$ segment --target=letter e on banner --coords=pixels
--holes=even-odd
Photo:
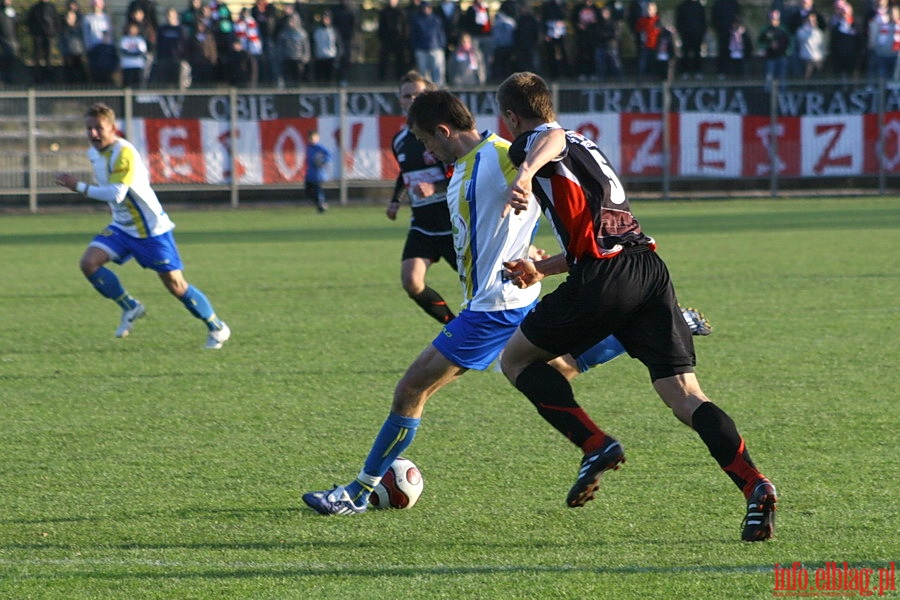
[[[199,121],[192,119],[146,119],[144,123],[146,148],[152,183],[206,183],[205,166],[199,126]]]
[[[681,152],[680,175],[714,177],[740,177],[743,162],[742,119],[740,115],[700,113],[685,113],[680,115],[680,135],[677,142]]]

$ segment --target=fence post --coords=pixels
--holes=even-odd
[[[124,98],[123,96],[124,106],[125,132],[128,140],[135,140],[134,122],[133,101],[134,100],[132,88],[128,87],[124,89]]]
[[[347,98],[347,86],[346,82],[342,82],[339,87],[338,94],[339,126],[340,130],[339,143],[339,174],[340,172],[339,187],[339,201],[342,206],[347,205],[348,201],[348,176],[347,171],[348,159],[350,148],[350,140],[352,136],[348,123]]]
[[[31,213],[36,213],[38,209],[38,197],[37,166],[38,160],[37,151],[36,98],[36,93],[34,88],[29,88],[27,98],[27,119],[29,136],[28,137],[28,168],[29,196],[29,209]]]
[[[769,142],[770,164],[770,196],[774,198],[778,195],[779,174],[778,171],[779,164],[778,151],[778,118],[777,103],[779,84],[779,79],[774,77],[770,81],[770,121]]]
[[[670,124],[671,102],[671,83],[667,80],[662,83],[663,105],[662,123],[663,131],[663,180],[662,184],[663,190],[663,200],[670,200],[671,170],[671,131]]]
[[[238,181],[239,177],[238,168],[238,139],[239,131],[238,127],[237,88],[231,87],[229,91],[229,137],[230,159],[230,204],[232,208],[237,208],[239,204],[239,198]]]
[[[878,139],[876,145],[876,154],[878,162],[878,185],[879,193],[883,195],[886,191],[885,146],[885,106],[886,84],[885,78],[880,78],[877,93],[877,97]]]

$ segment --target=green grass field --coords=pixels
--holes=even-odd
[[[634,209],[671,268],[682,303],[702,309],[716,329],[697,343],[699,376],[708,395],[732,414],[756,461],[781,492],[776,537],[766,544],[740,543],[743,499],[693,432],[678,423],[653,393],[642,365],[623,357],[576,380],[576,396],[602,426],[624,442],[629,462],[605,478],[599,499],[576,511],[563,506],[580,455],[496,372],[472,372],[431,399],[416,441],[406,453],[426,475],[425,494],[414,509],[325,519],[302,507],[300,493],[352,480],[388,410],[394,383],[439,328],[406,297],[399,284],[399,259],[406,223],[387,221],[382,206],[337,207],[320,216],[310,207],[173,212],[188,279],[207,294],[235,334],[220,352],[203,351],[205,328],[167,294],[154,275],[131,263],[116,269],[130,291],[147,305],[148,315],[125,341],[113,338],[120,312],[85,283],[76,265],[84,247],[109,219],[104,213],[0,216],[0,383],[0,599],[177,598],[711,599],[772,598],[774,565],[801,562],[812,573],[829,561],[879,569],[900,557],[900,452],[898,419],[900,198],[668,202],[638,201]],[[452,270],[440,264],[431,269],[430,283],[456,304],[461,294]],[[555,250],[544,225],[540,242]]]

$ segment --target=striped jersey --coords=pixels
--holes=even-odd
[[[392,138],[392,150],[400,168],[400,174],[409,199],[412,214],[411,218],[410,229],[432,236],[450,234],[449,214],[446,202],[446,191],[442,189],[427,197],[423,197],[415,191],[418,184],[423,182],[441,184],[447,180],[445,165],[426,149],[423,143],[415,137],[408,128],[404,127]]]
[[[566,146],[561,155],[543,167],[534,179],[533,190],[570,264],[586,259],[611,258],[627,246],[640,245],[654,246],[653,239],[643,233],[639,223],[632,213],[621,181],[606,157],[594,143],[577,132],[566,130]],[[561,128],[557,122],[551,122],[518,136],[510,148],[510,157],[513,163],[520,165],[537,137],[545,130]]]
[[[113,226],[134,237],[143,238],[160,235],[174,229],[174,224],[168,217],[150,184],[149,173],[136,148],[127,140],[120,138],[102,151],[90,148],[87,154],[93,169],[94,183],[87,189],[87,195],[91,198],[107,202],[111,208]]]
[[[448,189],[447,200],[450,211],[459,274],[464,296],[463,308],[482,312],[512,309],[527,306],[537,299],[540,293],[540,284],[521,290],[503,277],[503,261],[527,257],[540,213],[536,210],[510,211],[506,217],[500,218],[508,199],[509,187],[518,172],[508,157],[509,142],[490,132],[483,132],[481,143],[456,161]]]

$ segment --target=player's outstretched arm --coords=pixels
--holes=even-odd
[[[102,185],[90,184],[78,180],[75,176],[70,173],[58,173],[56,176],[56,183],[71,190],[79,193],[88,198],[100,201],[121,203],[127,196],[129,190],[128,186],[122,183],[113,183]]]
[[[511,183],[507,207],[504,212],[504,217],[511,208],[517,213],[528,208],[528,202],[532,192],[532,179],[543,166],[562,154],[565,149],[565,130],[558,128],[545,130],[537,136],[521,165],[515,178]]]

